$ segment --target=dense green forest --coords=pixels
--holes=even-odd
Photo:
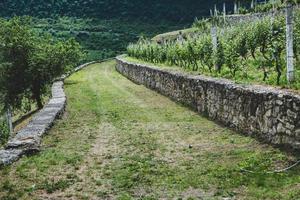
[[[184,0],[186,1],[178,0],[139,0],[135,1],[109,0],[104,0],[100,1],[96,0],[79,0],[75,1],[71,0],[53,0],[49,1],[39,0],[6,0],[0,2],[0,11],[3,16],[22,15],[26,15],[42,17],[51,17],[56,15],[61,16],[88,17],[105,19],[120,18],[129,18],[133,19],[138,18],[142,20],[158,22],[157,21],[165,20],[175,22],[183,21],[190,22],[197,16],[204,16],[209,14],[209,9],[213,7],[214,4],[219,3],[221,7],[223,1],[213,0],[209,1],[203,0]],[[233,2],[229,0],[225,0],[225,2]]]
[[[200,18],[209,14],[209,9],[213,7],[216,2],[221,9],[223,1],[187,0],[188,1],[170,0],[123,1],[119,0],[110,1],[106,0],[101,1],[95,0],[80,0],[76,1],[64,0],[54,0],[50,1],[36,0],[6,0],[0,2],[0,16],[7,18],[7,17],[28,15],[34,18],[36,27],[41,31],[49,32],[54,36],[63,39],[74,37],[84,48],[87,52],[86,61],[102,59],[115,56],[124,52],[128,43],[135,41],[141,36],[152,37],[160,33],[166,32],[187,27],[193,22],[196,17]],[[231,3],[228,3],[228,10],[232,9]]]

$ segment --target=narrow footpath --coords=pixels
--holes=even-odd
[[[290,171],[280,174],[266,174],[262,172],[286,167],[298,158],[289,154],[232,131],[204,118],[187,108],[178,104],[163,96],[142,86],[134,84],[115,71],[115,60],[103,63],[92,65],[67,79],[65,86],[68,102],[66,113],[62,119],[58,121],[43,140],[43,150],[39,154],[29,157],[23,158],[16,163],[0,170],[0,199],[6,200],[21,199],[49,199],[53,200],[72,199],[118,199],[122,200],[133,199],[262,199],[300,199],[300,168],[296,167]],[[257,173],[247,173],[242,169],[256,171]]]

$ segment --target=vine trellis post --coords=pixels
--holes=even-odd
[[[237,14],[238,10],[237,3],[235,0],[234,5],[234,14]]]
[[[257,0],[255,0],[254,5],[254,9],[256,13],[257,11]]]
[[[218,15],[218,11],[216,3],[214,6],[214,16],[217,17]]]
[[[293,41],[293,4],[289,1],[287,1],[286,12],[286,51],[287,53],[286,57],[287,63],[287,79],[289,83],[291,83],[293,82],[295,78],[294,71],[294,60]]]
[[[223,6],[223,12],[224,24],[226,21],[226,3],[224,1]]]
[[[218,43],[217,32],[217,28],[215,24],[213,24],[212,28],[211,26],[211,31],[212,43],[213,55],[216,56],[218,49]],[[216,72],[217,71],[219,71],[219,67],[216,62],[214,64]]]

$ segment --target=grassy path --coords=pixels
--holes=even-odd
[[[117,73],[114,69],[115,62],[111,61],[106,63],[93,65],[69,78],[66,82],[66,90],[68,97],[67,112],[63,119],[58,122],[44,139],[43,151],[37,155],[23,159],[11,166],[0,170],[0,199],[131,199],[293,199],[300,199],[300,167],[284,174],[249,174],[241,172],[241,168],[260,171],[273,169],[287,165],[296,158],[266,145],[262,145],[250,138],[242,136],[212,122],[152,91],[134,84]]]

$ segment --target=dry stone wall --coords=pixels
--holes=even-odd
[[[43,135],[45,135],[52,126],[57,118],[61,117],[64,112],[67,100],[64,91],[64,84],[63,80],[68,77],[72,74],[96,62],[91,62],[82,65],[76,68],[71,72],[63,76],[57,81],[53,83],[52,88],[52,97],[48,103],[44,107],[44,108],[37,113],[25,128],[16,133],[15,137],[11,138],[3,149],[0,149],[0,166],[8,165],[16,161],[24,155],[29,155],[34,153],[40,151],[41,140]]]
[[[251,22],[264,19],[266,17],[271,17],[272,15],[271,11],[266,13],[258,13],[252,14],[238,15],[227,15],[226,18],[226,22],[231,25],[235,25],[240,23]],[[278,12],[274,13],[274,16],[281,15],[285,14],[284,13],[284,11],[276,11]]]
[[[36,114],[27,126],[18,132],[15,137],[11,138],[4,149],[0,150],[0,165],[7,165],[17,160],[22,156],[27,154],[31,154],[39,151],[41,142],[41,138],[48,130],[53,124],[55,119],[63,114],[66,103],[66,97],[63,88],[63,81],[58,81],[53,84],[52,89],[52,98],[43,109]]]
[[[276,89],[272,87],[249,85],[240,85],[228,80],[214,78],[203,76],[196,76],[159,69],[158,67],[142,65],[129,62],[122,57],[118,57],[117,60],[116,70],[132,81],[138,84],[142,84],[176,101],[186,105],[198,112],[214,120],[245,134],[252,136],[274,145],[284,146],[299,150],[300,148],[300,96],[296,94],[283,90]]]

